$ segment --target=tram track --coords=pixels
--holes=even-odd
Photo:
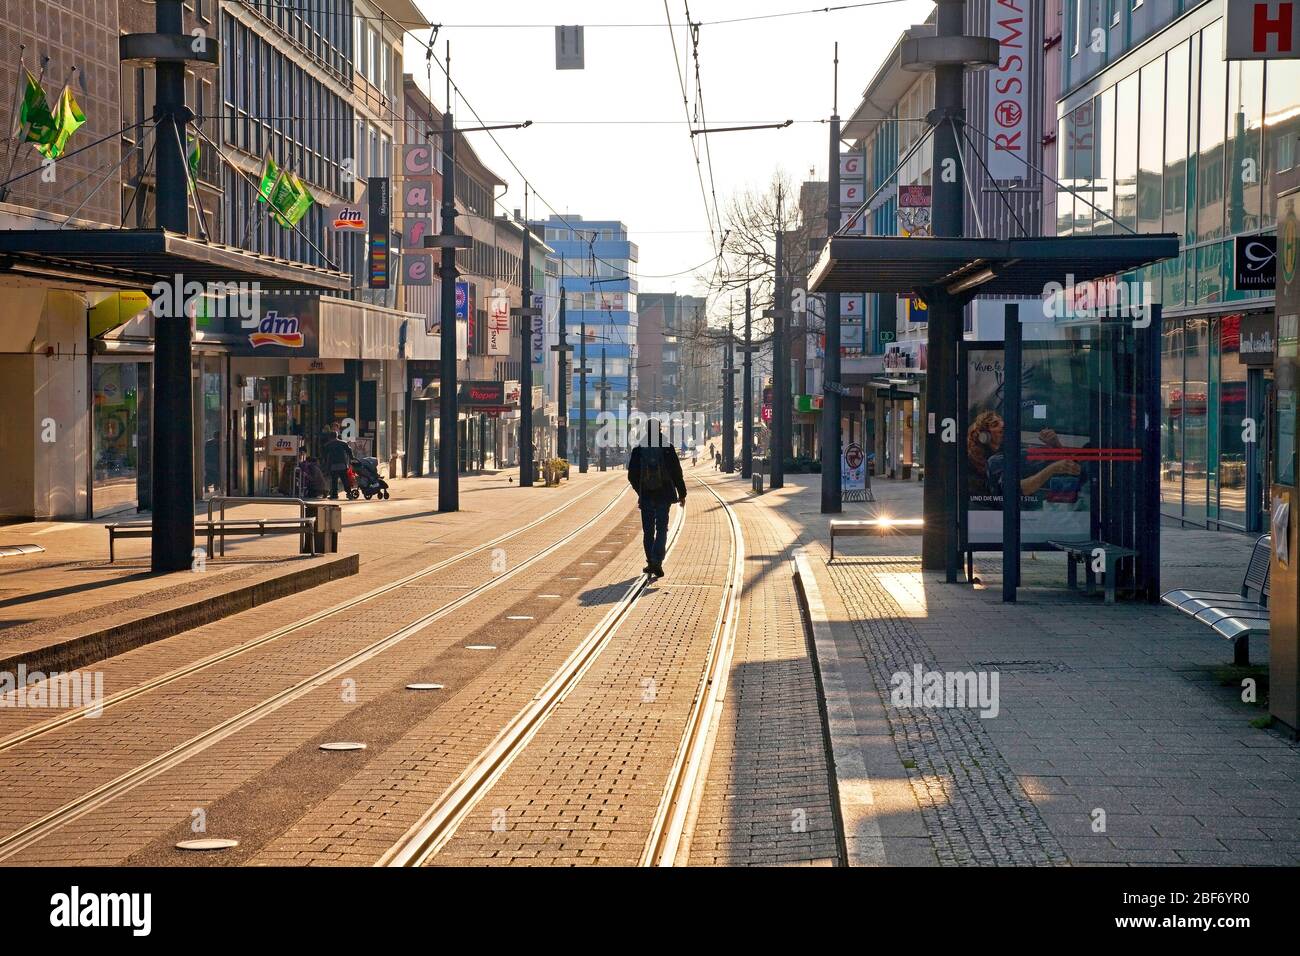
[[[263,647],[279,639],[313,626],[408,586],[477,555],[487,552],[544,524],[603,488],[609,483],[609,479],[583,492],[556,508],[521,526],[480,544],[361,594],[315,612],[246,642],[227,648],[104,697],[102,701],[73,709],[0,739],[0,754],[52,731],[89,717],[97,717],[110,708]],[[591,524],[594,517],[558,543],[563,543]],[[620,495],[596,517],[603,515],[620,499]]]
[[[462,822],[484,798],[587,673],[652,583],[644,573],[635,581],[522,710],[518,712],[409,830],[378,859],[375,867],[422,867],[452,840]],[[720,610],[712,635],[705,668],[690,709],[687,725],[642,858],[642,865],[660,865],[665,854],[674,854],[689,823],[688,812],[703,781],[710,727],[714,726],[735,631],[735,613],[744,561],[743,534],[730,505],[705,482],[696,479],[720,504],[727,516],[732,543],[732,560]],[[669,541],[669,552],[679,543],[685,511],[679,511]]]
[[[0,838],[0,862],[9,859],[63,827],[192,758],[314,690],[333,681],[491,591],[560,550],[604,518],[629,491],[625,486],[597,513],[549,545],[518,564],[400,628],[321,669],[50,812]],[[534,528],[608,485],[606,481],[520,528],[367,593],[304,618],[243,645],[219,653],[106,698],[103,706],[120,703],[223,661],[404,586],[426,575],[489,549]],[[0,742],[0,752],[86,716],[89,710],[83,709],[29,729]]]

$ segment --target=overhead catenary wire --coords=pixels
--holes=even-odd
[[[371,15],[354,12],[347,14],[335,14],[346,19],[392,23],[407,30],[436,28],[440,30],[463,29],[539,29],[552,30],[563,24],[547,23],[449,23],[431,24],[426,21],[405,21],[386,15]],[[863,2],[727,18],[700,22],[700,26],[722,26],[769,20],[821,14],[829,14],[901,3],[909,0],[863,0]],[[307,13],[319,13],[315,6],[302,3],[286,3],[257,0],[241,0],[244,6],[256,9],[258,13],[268,17],[260,8],[264,6],[273,10],[280,9],[290,12]],[[582,24],[585,29],[658,29],[664,25],[659,23],[627,23],[606,22]],[[687,27],[689,23],[669,23],[674,27]]]

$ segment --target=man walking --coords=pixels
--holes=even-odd
[[[644,443],[633,449],[628,461],[628,480],[638,495],[643,528],[643,541],[647,564],[642,572],[658,578],[664,576],[663,561],[666,553],[668,518],[671,505],[676,502],[685,507],[686,489],[680,461],[674,447],[662,441],[657,420],[650,419]]]
[[[352,456],[350,447],[341,439],[337,429],[332,429],[322,451],[322,457],[329,475],[330,487],[329,499],[337,499],[339,484],[343,485],[345,494],[348,490],[347,473]]]

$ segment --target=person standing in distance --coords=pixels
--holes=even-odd
[[[629,482],[637,493],[643,528],[643,541],[647,564],[642,572],[658,578],[664,576],[663,563],[666,554],[668,519],[671,506],[675,502],[685,507],[686,489],[680,461],[675,448],[662,440],[657,419],[649,419],[643,442],[631,451],[627,468]]]

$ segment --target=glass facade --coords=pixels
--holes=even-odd
[[[1268,398],[1267,369],[1248,369],[1239,359],[1241,312],[1267,313],[1273,307],[1271,294],[1233,289],[1233,237],[1270,230],[1277,175],[1295,167],[1300,136],[1300,61],[1224,62],[1222,20],[1201,16],[1200,27],[1172,21],[1201,3],[1144,3],[1159,10],[1155,28],[1138,30],[1126,11],[1099,17],[1096,2],[1076,0],[1068,5],[1064,89],[1075,91],[1061,102],[1058,124],[1058,235],[1084,235],[1127,231],[1176,233],[1182,239],[1179,257],[1123,278],[1148,282],[1154,299],[1163,303],[1161,509],[1165,515],[1201,525],[1254,529],[1263,502],[1247,501],[1248,470],[1261,467],[1257,455],[1249,454],[1242,432],[1245,418],[1261,421]],[[1171,40],[1154,39],[1150,56],[1133,55],[1130,70],[1121,55],[1171,22]],[[1091,50],[1089,39],[1097,28],[1109,37],[1101,54]],[[1105,77],[1084,85],[1106,69]]]
[[[1219,525],[1243,530],[1252,527],[1264,501],[1247,501],[1247,466],[1246,419],[1262,421],[1262,410],[1251,407],[1253,394],[1262,394],[1267,369],[1248,369],[1239,358],[1241,315],[1169,318],[1164,321],[1162,354],[1161,481],[1161,510],[1164,515],[1198,524]],[[1262,387],[1250,388],[1250,375],[1259,375]]]

